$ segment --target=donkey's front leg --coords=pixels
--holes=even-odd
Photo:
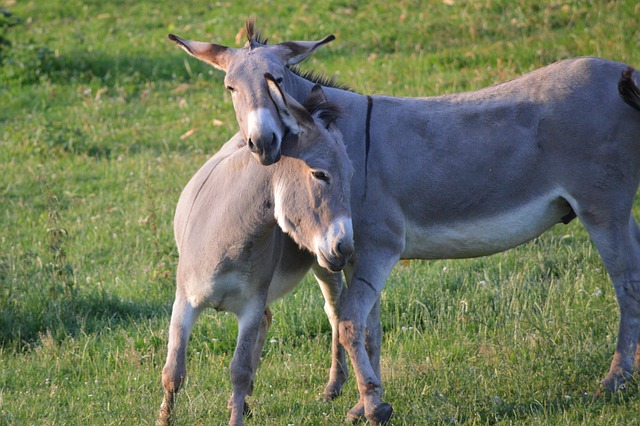
[[[379,311],[376,307],[387,276],[398,259],[396,254],[375,252],[379,255],[371,253],[368,257],[361,253],[357,256],[353,271],[340,312],[339,337],[342,344],[348,352],[351,359],[358,384],[360,399],[359,403],[349,411],[348,418],[352,421],[360,420],[363,406],[366,419],[373,425],[385,424],[390,420],[393,410],[390,405],[382,401],[383,389],[378,365],[372,365],[371,354],[375,364],[379,362],[379,349],[372,346],[379,339],[378,335],[367,337],[367,323],[377,332],[374,322],[379,322]]]
[[[182,386],[186,375],[186,350],[191,330],[201,310],[194,308],[179,291],[178,289],[172,311],[169,333],[168,353],[166,363],[162,372],[162,382],[165,394],[156,423],[159,426],[167,426],[173,423],[173,409],[175,396]]]
[[[380,300],[379,298],[371,311],[367,320],[367,324],[365,336],[365,346],[374,374],[381,379],[380,358],[380,354],[382,334],[380,319]],[[351,408],[348,413],[348,418],[353,424],[365,418],[364,398],[360,398],[358,404]]]
[[[238,320],[238,338],[233,358],[230,365],[230,376],[232,384],[233,392],[229,401],[230,416],[229,425],[238,426],[243,425],[243,416],[247,407],[245,406],[246,396],[250,393],[254,374],[254,368],[253,361],[259,333],[265,312],[266,306],[266,295],[255,300],[250,303],[247,303],[242,312],[236,313]]]

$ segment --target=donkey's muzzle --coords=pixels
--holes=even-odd
[[[348,244],[340,243],[336,249],[336,250],[326,254],[323,253],[325,263],[324,267],[333,272],[337,272],[342,270],[345,267],[353,252],[353,244]]]
[[[281,153],[277,135],[273,132],[270,139],[264,140],[267,138],[260,139],[248,138],[247,144],[250,151],[262,165],[270,165],[279,161],[281,157]]]
[[[354,244],[351,229],[334,240],[333,244],[319,247],[318,260],[321,266],[333,272],[338,272],[344,268],[352,255],[354,250]]]

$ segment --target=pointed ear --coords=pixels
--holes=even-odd
[[[310,93],[303,103],[304,108],[315,118],[320,120],[325,128],[330,125],[333,124],[342,116],[341,108],[336,104],[328,101],[321,85],[317,84],[312,89]]]
[[[216,68],[226,72],[229,63],[236,49],[231,48],[217,44],[186,40],[183,39],[173,34],[169,34],[168,38],[173,41],[190,55],[198,59],[211,65]]]
[[[284,42],[277,45],[281,50],[283,59],[287,65],[294,65],[302,61],[312,54],[317,48],[335,39],[335,35],[329,35],[323,39],[315,42],[295,41]]]
[[[275,105],[281,120],[290,133],[296,135],[300,133],[300,128],[296,119],[290,108],[289,103],[291,103],[291,108],[303,108],[296,104],[295,100],[287,96],[281,89],[275,79],[271,74],[267,73],[265,77],[270,97]]]
[[[320,103],[327,102],[327,99],[325,95],[321,85],[319,84],[315,84],[312,88],[308,98],[311,98],[317,99],[316,103]]]

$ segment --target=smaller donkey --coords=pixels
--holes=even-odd
[[[193,324],[205,307],[235,313],[239,326],[237,345],[229,368],[233,390],[229,405],[231,415],[229,425],[243,425],[243,413],[249,411],[244,398],[252,392],[253,380],[271,318],[267,305],[288,292],[299,283],[310,267],[324,268],[332,273],[342,270],[353,251],[353,236],[350,207],[350,181],[353,171],[340,134],[334,124],[339,114],[335,106],[327,102],[319,85],[312,90],[303,107],[282,91],[273,77],[265,74],[268,90],[287,134],[282,150],[282,159],[276,164],[268,167],[258,164],[238,139],[232,139],[198,171],[183,190],[176,209],[174,231],[179,253],[176,294],[169,331],[168,356],[161,376],[165,394],[156,424],[170,424],[175,396],[184,382],[186,371],[186,348]],[[343,288],[336,288],[333,295],[339,295]]]

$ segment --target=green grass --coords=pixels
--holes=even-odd
[[[236,46],[236,34],[250,15],[273,43],[293,39],[319,39],[332,32],[338,38],[307,61],[303,68],[325,71],[362,93],[425,96],[481,88],[570,56],[596,55],[640,66],[639,7],[635,1],[552,2],[491,0],[475,1],[323,1],[292,7],[280,2],[224,2],[26,1],[4,0],[0,17],[0,378],[0,425],[153,424],[162,396],[160,372],[164,362],[176,259],[171,220],[179,192],[199,166],[237,130],[233,110],[222,84],[222,74],[188,57],[165,38],[168,33]],[[384,336],[382,366],[387,400],[395,407],[394,425],[435,424],[635,424],[640,407],[637,382],[623,394],[593,401],[591,397],[610,362],[616,339],[618,312],[613,291],[595,249],[579,223],[572,223],[505,254],[463,261],[403,262],[394,269],[382,298]],[[354,380],[350,379],[341,398],[330,404],[319,401],[328,370],[330,333],[318,287],[309,278],[291,295],[273,306],[274,322],[258,374],[249,424],[294,425],[339,424],[357,397]],[[237,328],[233,316],[206,312],[196,325],[189,350],[187,383],[178,400],[179,424],[226,424],[229,389],[228,369]]]

